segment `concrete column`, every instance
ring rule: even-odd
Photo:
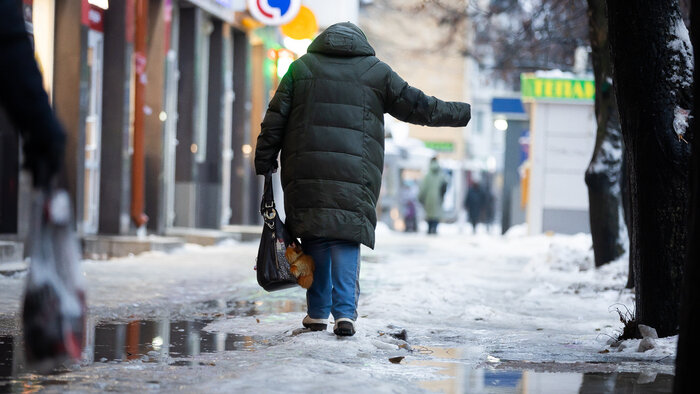
[[[162,0],[149,0],[149,14],[147,44],[147,62],[146,73],[148,81],[145,95],[144,120],[146,169],[145,174],[145,212],[149,218],[148,229],[163,235],[165,228],[165,219],[161,213],[160,206],[164,201],[161,179],[163,172],[163,134],[164,124],[159,118],[160,113],[164,110],[164,101],[166,58],[166,38],[167,34],[165,25],[163,4]]]
[[[161,184],[164,199],[159,211],[166,230],[174,226],[175,212],[175,174],[177,138],[178,108],[178,86],[179,78],[178,59],[179,37],[179,8],[176,0],[171,7],[171,17],[169,29],[166,22],[166,30],[170,41],[167,49],[165,78],[164,105],[163,154],[163,178]]]
[[[251,91],[250,95],[251,99],[250,127],[249,140],[248,144],[250,144],[254,151],[248,157],[244,158],[247,162],[249,180],[247,184],[247,192],[250,203],[247,215],[248,224],[261,224],[262,220],[258,210],[258,205],[252,202],[260,201],[262,194],[262,183],[260,179],[262,177],[255,174],[254,161],[254,153],[258,137],[261,131],[261,124],[272,92],[270,91],[271,87],[265,77],[264,72],[266,49],[262,42],[251,46]]]
[[[234,91],[232,145],[233,155],[231,174],[232,172],[230,200],[231,212],[230,224],[249,224],[251,216],[250,200],[246,192],[249,187],[247,181],[250,177],[250,161],[244,156],[242,148],[244,144],[249,144],[250,136],[250,112],[251,108],[249,92],[249,56],[250,50],[246,33],[233,29],[233,36],[233,87]]]
[[[175,227],[195,227],[194,215],[195,209],[194,182],[194,155],[191,150],[193,142],[194,116],[193,105],[195,98],[195,76],[194,72],[195,52],[195,21],[196,8],[180,8],[179,38],[178,49],[179,70],[178,99],[177,108],[178,118],[176,135],[178,143],[175,150],[176,154],[175,173],[175,199],[174,203],[175,215]]]
[[[104,12],[104,67],[101,153],[102,161],[100,183],[100,199],[99,232],[105,234],[123,234],[129,231],[129,181],[130,167],[129,144],[130,112],[129,102],[130,94],[131,56],[133,52],[133,44],[127,41],[126,22],[126,1],[110,2],[110,8]]]
[[[63,175],[69,193],[74,204],[76,223],[81,223],[83,218],[83,188],[85,147],[85,119],[87,112],[87,100],[88,74],[86,60],[87,38],[87,28],[81,24],[81,1],[69,0],[56,0],[55,53],[54,73],[57,77],[54,81],[54,105],[57,116],[64,126],[67,133],[67,139]]]
[[[199,149],[206,149],[206,155],[203,161],[197,163],[198,169],[197,218],[196,223],[197,227],[206,228],[219,228],[219,219],[221,215],[222,146],[222,130],[223,116],[222,100],[224,91],[223,72],[223,48],[222,21],[211,19],[211,25],[213,29],[209,35],[208,82],[207,96],[203,102],[206,106],[206,144]]]

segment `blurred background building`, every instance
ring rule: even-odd
[[[405,205],[426,170],[430,157],[437,156],[450,181],[444,201],[445,221],[465,223],[464,202],[469,189],[477,182],[489,193],[494,208],[479,221],[499,224],[502,232],[527,220],[531,231],[587,231],[587,202],[582,178],[593,135],[592,97],[570,97],[561,92],[533,96],[521,91],[520,73],[554,68],[573,69],[578,57],[577,73],[563,79],[581,80],[589,66],[580,36],[585,40],[585,12],[561,9],[568,16],[546,26],[556,31],[527,33],[566,35],[561,44],[539,45],[537,37],[522,37],[523,27],[512,21],[545,16],[536,3],[506,7],[497,0],[334,0],[19,0],[49,96],[69,135],[63,179],[74,201],[78,231],[84,239],[150,234],[179,236],[197,229],[236,231],[260,224],[258,209],[262,186],[253,169],[253,152],[267,104],[291,62],[302,55],[316,33],[336,22],[351,21],[362,27],[377,54],[410,84],[440,99],[471,102],[473,119],[466,128],[425,128],[386,118],[386,166],[378,211],[380,220],[395,230],[406,230]],[[19,170],[21,143],[0,111],[0,239],[19,241],[26,237],[30,183]],[[575,160],[569,160],[568,141],[576,144]],[[553,127],[556,118],[564,123]]]
[[[227,226],[257,224],[261,186],[252,166],[253,154],[263,115],[279,80],[293,59],[302,54],[318,30],[338,21],[357,21],[359,1],[294,1],[259,2],[240,0],[17,0],[23,8],[27,29],[34,42],[37,60],[44,75],[45,85],[57,115],[68,133],[64,178],[74,202],[77,230],[84,238],[92,235],[177,234],[180,228],[223,229]],[[3,239],[20,240],[26,236],[27,203],[31,184],[19,170],[21,145],[6,119],[0,114],[0,135],[3,152],[0,162],[0,232]],[[296,24],[290,35],[307,40],[292,40],[278,29],[275,14],[306,17]],[[262,10],[251,10],[250,5]]]

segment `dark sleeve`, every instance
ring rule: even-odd
[[[394,71],[389,71],[386,89],[386,104],[385,111],[401,121],[428,126],[466,126],[471,117],[470,105],[462,102],[445,102],[434,97],[425,95],[422,91],[411,86],[406,82]]]
[[[41,75],[37,66],[18,3],[14,0],[0,0],[0,104],[6,111],[9,118],[19,130],[24,140],[25,166],[33,172],[35,185],[47,183],[50,176],[58,170],[62,163],[66,135],[51,109],[47,95],[43,88]]]
[[[291,67],[282,79],[276,92],[269,104],[266,114],[261,125],[261,132],[257,139],[255,158],[255,166],[257,174],[262,175],[277,168],[277,156],[281,148],[288,119],[291,108],[293,86]]]

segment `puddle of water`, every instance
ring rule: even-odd
[[[151,320],[133,321],[126,323],[102,323],[95,326],[93,342],[86,347],[86,361],[93,362],[125,361],[139,359],[145,362],[158,362],[170,357],[175,358],[186,357],[206,353],[211,353],[232,350],[251,349],[256,342],[253,337],[234,334],[212,333],[201,330],[213,320],[171,321],[167,319]]]
[[[431,362],[430,366],[443,368],[440,374],[445,375],[445,379],[417,382],[420,387],[433,392],[452,393],[497,393],[501,394],[512,393],[544,394],[555,393],[564,394],[568,393],[576,394],[657,393],[673,393],[673,376],[664,374],[624,373],[571,373],[555,372],[549,373],[526,370],[520,371],[481,369],[471,369],[451,363]]]
[[[259,340],[254,337],[234,334],[203,332],[204,327],[213,320],[171,321],[165,318],[160,320],[138,320],[122,323],[99,323],[94,325],[88,324],[86,344],[83,354],[83,363],[104,362],[125,362],[133,360],[150,363],[166,363],[177,366],[190,366],[193,362],[188,357],[200,354],[236,350],[253,350]],[[0,393],[40,389],[44,387],[68,384],[68,382],[55,379],[49,381],[48,376],[33,375],[25,368],[24,345],[21,335],[15,336],[0,336]]]
[[[133,320],[126,322],[96,322],[92,319],[86,319],[86,341],[83,356],[83,365],[95,362],[126,362],[134,360],[152,363],[167,363],[174,366],[189,366],[194,364],[188,358],[199,354],[238,350],[254,350],[256,345],[265,344],[260,338],[235,334],[202,331],[204,327],[216,319],[209,317],[187,320],[164,317],[159,319]],[[0,336],[0,392],[32,392],[48,386],[56,386],[68,384],[68,382],[42,375],[33,375],[25,368],[24,346],[22,334]],[[296,312],[305,310],[305,302],[281,299],[268,301],[237,301],[211,300],[194,305],[205,316],[250,316],[274,313]]]
[[[592,394],[635,393],[639,392],[650,393],[672,393],[674,375],[623,372],[617,373],[598,372],[582,373],[556,372],[539,372],[531,370],[509,370],[493,368],[485,368],[473,369],[458,361],[461,349],[415,346],[414,351],[421,355],[430,355],[433,359],[408,361],[408,365],[429,367],[438,369],[439,379],[419,381],[418,386],[431,392],[454,393],[499,394],[547,394],[551,393]]]

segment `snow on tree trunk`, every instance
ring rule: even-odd
[[[694,375],[696,371],[694,364],[695,359],[700,352],[700,336],[698,332],[700,328],[700,286],[697,285],[700,280],[700,150],[698,149],[696,137],[700,128],[700,123],[696,116],[691,122],[687,139],[693,142],[690,170],[691,175],[690,188],[691,197],[689,221],[689,248],[684,273],[680,322],[680,331],[676,361],[674,393],[689,393],[696,391],[697,383]],[[693,45],[696,49],[700,44],[700,4],[693,3],[691,7],[691,24]],[[700,108],[700,84],[696,82],[700,79],[700,72],[696,69],[694,73],[696,83],[693,85],[694,109],[693,113],[697,114],[696,108]]]
[[[595,107],[597,126],[596,143],[591,161],[585,175],[585,180],[588,187],[590,223],[596,267],[600,266],[616,259],[624,253],[624,243],[622,237],[627,235],[621,221],[621,196],[620,181],[622,157],[622,138],[615,96],[611,85],[612,79],[612,68],[608,43],[608,26],[604,0],[588,0],[589,33],[592,51],[592,57],[596,86]]]
[[[688,180],[689,145],[682,136],[685,131],[674,127],[677,108],[687,110],[691,105],[692,61],[691,45],[677,1],[638,0],[634,1],[608,1],[609,31],[614,74],[614,83],[622,129],[626,157],[629,167],[630,205],[630,255],[635,270],[636,322],[656,328],[660,336],[674,335],[678,331],[681,282],[687,242]]]

